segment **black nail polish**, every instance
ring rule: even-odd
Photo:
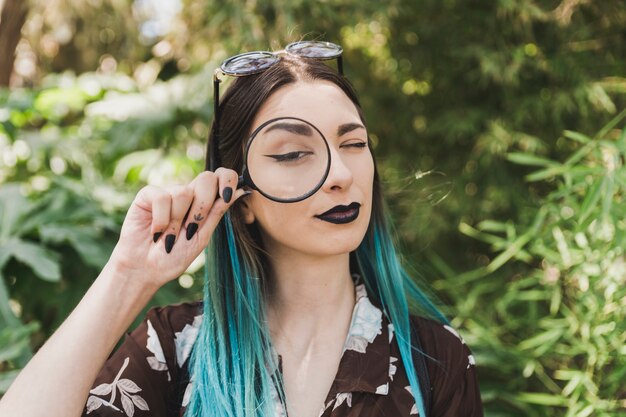
[[[162,234],[162,232],[158,232],[153,235],[153,241],[156,243],[159,238]]]
[[[227,203],[229,203],[232,197],[232,195],[233,191],[231,187],[226,187],[223,189],[222,196],[223,200]]]
[[[168,234],[165,239],[165,248],[167,253],[169,254],[171,251],[173,247],[175,240],[176,236],[173,234]]]
[[[198,229],[198,224],[194,222],[192,222],[187,225],[186,236],[187,240],[190,240]]]

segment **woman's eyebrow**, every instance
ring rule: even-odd
[[[305,136],[312,136],[313,134],[312,128],[304,124],[298,123],[294,123],[282,122],[280,123],[276,123],[270,126],[265,132],[269,132],[273,130],[285,130],[289,132]]]
[[[365,128],[362,124],[356,123],[347,123],[339,126],[337,130],[337,136],[341,136],[356,129],[360,128],[365,129]]]

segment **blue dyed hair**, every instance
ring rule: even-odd
[[[276,415],[275,397],[286,403],[276,360],[273,356],[265,312],[266,301],[271,290],[271,276],[267,272],[268,263],[256,224],[246,225],[236,204],[223,218],[216,229],[205,253],[207,259],[204,290],[203,319],[190,359],[189,369],[194,388],[184,417],[268,417]],[[380,306],[394,328],[402,359],[420,415],[427,416],[412,353],[409,305],[417,314],[443,322],[448,322],[406,272],[402,266],[394,244],[382,196],[380,182],[375,163],[371,217],[367,232],[358,248],[351,255],[351,268],[361,275],[371,299]],[[222,165],[237,170],[241,169],[244,143],[256,112],[269,96],[281,87],[302,79],[331,81],[342,89],[355,105],[362,119],[362,112],[355,92],[347,80],[325,64],[314,61],[284,57],[279,63],[262,73],[236,79],[222,99],[220,151]]]

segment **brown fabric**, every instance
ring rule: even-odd
[[[127,335],[119,349],[111,355],[95,381],[82,416],[178,417],[183,415],[191,389],[186,363],[201,321],[201,302],[196,302],[151,309],[139,327]],[[390,416],[409,416],[418,414],[399,352],[393,328],[377,306],[371,305],[362,284],[357,286],[357,300],[344,350],[336,376],[320,413],[322,417]],[[466,417],[483,416],[482,407],[473,356],[460,336],[451,327],[418,317],[411,317],[417,327],[423,350],[433,359],[425,359],[432,389],[431,417]]]

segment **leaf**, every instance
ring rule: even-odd
[[[16,341],[8,345],[0,347],[0,363],[11,360],[20,356],[28,347],[29,341],[27,337],[26,339]]]
[[[507,223],[490,220],[483,220],[477,224],[477,228],[482,231],[493,232],[502,232],[506,231],[509,225]]]
[[[571,168],[567,166],[561,165],[557,165],[559,166],[554,166],[544,169],[539,170],[525,176],[525,179],[530,182],[534,182],[542,180],[550,179],[554,177],[562,174],[568,172]]]
[[[132,395],[131,398],[134,404],[140,409],[145,411],[149,411],[149,407],[147,403],[141,396],[137,395]]]
[[[107,395],[111,393],[112,389],[112,384],[108,384],[104,383],[90,390],[90,393],[96,395]]]
[[[473,238],[490,244],[494,246],[503,241],[503,239],[497,236],[482,232],[463,222],[461,222],[458,227],[460,232],[468,236]]]
[[[563,406],[567,404],[566,399],[562,397],[555,395],[540,393],[521,393],[516,396],[520,401],[529,403],[542,405]]]
[[[86,413],[88,414],[93,411],[99,408],[103,405],[103,400],[97,397],[93,396],[89,396],[86,406]]]
[[[167,364],[165,363],[160,362],[153,356],[146,358],[151,368],[152,369],[158,371],[164,371],[168,370]]]
[[[11,309],[9,305],[9,296],[7,288],[6,288],[2,272],[2,264],[0,264],[0,317],[2,321],[3,326],[9,326],[14,327],[20,325],[20,322]],[[0,252],[3,250],[0,246]]]
[[[61,276],[59,263],[56,259],[56,254],[35,244],[15,238],[6,244],[11,246],[12,254],[16,259],[30,267],[38,277],[44,280],[55,282],[59,281]]]
[[[12,253],[11,248],[4,245],[5,246],[0,246],[0,271],[2,270],[4,266],[11,257]]]
[[[128,417],[133,417],[134,413],[134,408],[133,401],[126,395],[122,393],[121,398],[122,405],[125,412]]]
[[[575,389],[582,385],[582,383],[584,376],[582,373],[576,373],[569,381],[562,391],[563,395],[568,396],[569,396],[573,393]]]
[[[553,328],[536,335],[519,343],[518,347],[522,350],[527,350],[539,347],[544,348],[551,345],[563,335],[563,329],[559,328]]]
[[[583,223],[592,212],[596,206],[598,202],[600,197],[600,193],[603,187],[604,181],[597,180],[593,185],[583,201],[580,210],[581,213],[579,219],[579,223]]]
[[[517,255],[530,240],[536,236],[538,230],[543,223],[547,214],[545,209],[540,209],[531,228],[513,242],[510,245],[505,251],[501,253],[488,264],[485,269],[490,272],[494,272],[511,259]]]
[[[592,139],[585,135],[581,133],[573,131],[565,130],[563,135],[567,138],[571,139],[584,144],[588,143],[592,141]]]
[[[563,164],[569,166],[574,166],[595,148],[596,142],[591,142],[583,146],[567,159]]]
[[[130,393],[136,393],[140,391],[141,391],[141,389],[137,384],[130,380],[125,378],[118,380],[117,386],[125,392]]]
[[[13,371],[8,371],[0,372],[0,394],[4,394],[8,389],[21,370],[11,370]]]
[[[15,183],[8,183],[1,186],[0,189],[0,241],[8,238],[19,223],[20,218],[26,214],[31,209],[32,205],[22,194],[20,190],[20,185]]]
[[[31,322],[23,326],[16,318],[15,321],[10,321],[8,325],[0,330],[0,363],[7,360],[12,366],[21,367],[25,366],[32,356],[30,345],[30,338],[33,333],[39,329],[39,324],[36,322]]]
[[[594,137],[596,139],[600,139],[605,137],[609,131],[610,131],[619,123],[626,117],[626,109],[624,109],[615,117],[600,130]]]
[[[43,242],[47,243],[51,242],[56,243],[60,243],[69,242],[78,253],[86,264],[100,268],[105,265],[112,250],[108,243],[103,241],[94,227],[89,227],[59,224],[52,224],[48,225],[42,225],[39,229],[41,238]]]
[[[534,155],[526,153],[511,152],[506,155],[506,158],[510,161],[521,165],[538,166],[548,167],[551,166],[559,166],[560,164],[551,160]]]

